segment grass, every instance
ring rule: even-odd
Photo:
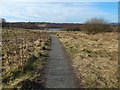
[[[3,89],[8,88],[20,88],[24,89],[25,84],[30,84],[26,81],[31,81],[32,83],[34,82],[42,84],[43,83],[42,80],[44,80],[40,77],[42,77],[42,70],[44,69],[44,65],[47,59],[47,55],[48,49],[50,45],[50,38],[48,34],[48,33],[40,31],[29,30],[25,29],[13,28],[3,28],[2,35],[3,33],[2,55],[3,65],[2,69],[3,69],[2,75],[3,75],[2,83],[3,81]],[[36,81],[39,77],[40,80],[36,82]],[[30,86],[31,88],[31,83]]]
[[[89,35],[83,32],[72,32],[60,31],[62,32],[57,32],[57,35],[64,46],[65,46],[66,50],[69,54],[71,56],[74,68],[77,74],[77,77],[81,79],[80,80],[82,87],[91,88],[115,88],[119,87],[118,77],[118,36],[117,32],[112,32],[100,33],[92,35],[92,34]]]

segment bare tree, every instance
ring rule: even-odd
[[[5,23],[6,21],[3,17],[2,19],[2,23]]]
[[[2,19],[1,17],[0,22],[3,28],[5,25],[6,21],[3,17]]]
[[[85,30],[86,31],[88,32],[86,33],[90,33],[94,34],[100,32],[102,32],[111,31],[110,27],[107,21],[103,18],[93,18],[91,19],[86,21],[85,24],[85,28],[84,26]]]

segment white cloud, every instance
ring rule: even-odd
[[[109,17],[108,19],[110,18],[110,14],[112,13],[105,12],[101,10],[100,10],[97,8],[93,7],[94,3],[41,3],[43,2],[37,3],[19,3],[15,2],[17,3],[7,3],[1,6],[0,7],[0,11],[1,9],[2,13],[0,13],[0,17],[5,17],[11,21],[16,21],[14,20],[17,19],[17,21],[30,21],[28,20],[33,21],[42,21],[59,22],[67,22],[67,21],[71,22],[76,20],[80,22],[83,22],[88,18],[100,16]],[[10,17],[14,17],[15,19],[8,18]]]

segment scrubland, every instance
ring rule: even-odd
[[[26,88],[30,87],[34,88],[38,87],[39,88],[43,87],[44,82],[45,82],[43,77],[42,76],[42,72],[43,74],[45,64],[48,56],[48,51],[50,47],[50,41],[51,43],[50,34],[55,34],[60,40],[63,45],[70,56],[72,60],[73,67],[75,71],[77,78],[79,78],[80,84],[81,87],[90,88],[114,88],[119,87],[118,64],[118,33],[116,32],[105,32],[93,34],[86,34],[85,32],[81,31],[43,31],[26,29],[10,28],[3,28],[2,33],[2,76],[3,88]]]
[[[87,34],[83,32],[75,31],[77,32],[71,31],[60,31],[56,33],[56,34],[59,38],[61,42],[64,46],[66,49],[66,50],[72,59],[74,69],[78,78],[79,78],[81,87],[90,88],[115,88],[119,87],[118,77],[118,33],[116,32],[109,32],[93,34]]]
[[[50,45],[50,38],[48,34],[42,31],[36,32],[38,31],[33,30],[21,29],[16,28],[12,28],[8,29],[9,28],[3,28],[2,33],[2,76],[3,88],[17,88],[15,87],[22,88],[29,87],[30,83],[32,84],[31,87],[35,85],[37,85],[38,82],[38,88],[42,86],[42,84],[44,81],[41,74],[42,74],[43,68],[45,64],[47,56],[48,49]]]

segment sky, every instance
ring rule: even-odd
[[[109,3],[108,0],[103,0],[105,1],[100,0],[101,2],[98,2],[99,0],[95,1],[96,0],[92,0],[88,2],[87,0],[83,2],[75,0],[73,1],[75,2],[70,1],[70,0],[65,2],[65,1],[58,2],[57,0],[46,0],[43,2],[36,0],[25,0],[27,1],[21,0],[13,0],[9,1],[7,0],[3,0],[0,6],[0,11],[3,11],[1,12],[0,13],[0,18],[6,18],[4,19],[8,22],[30,22],[47,22],[64,23],[84,23],[85,21],[95,17],[99,18],[103,18],[109,22],[118,22],[118,0],[109,0]]]

